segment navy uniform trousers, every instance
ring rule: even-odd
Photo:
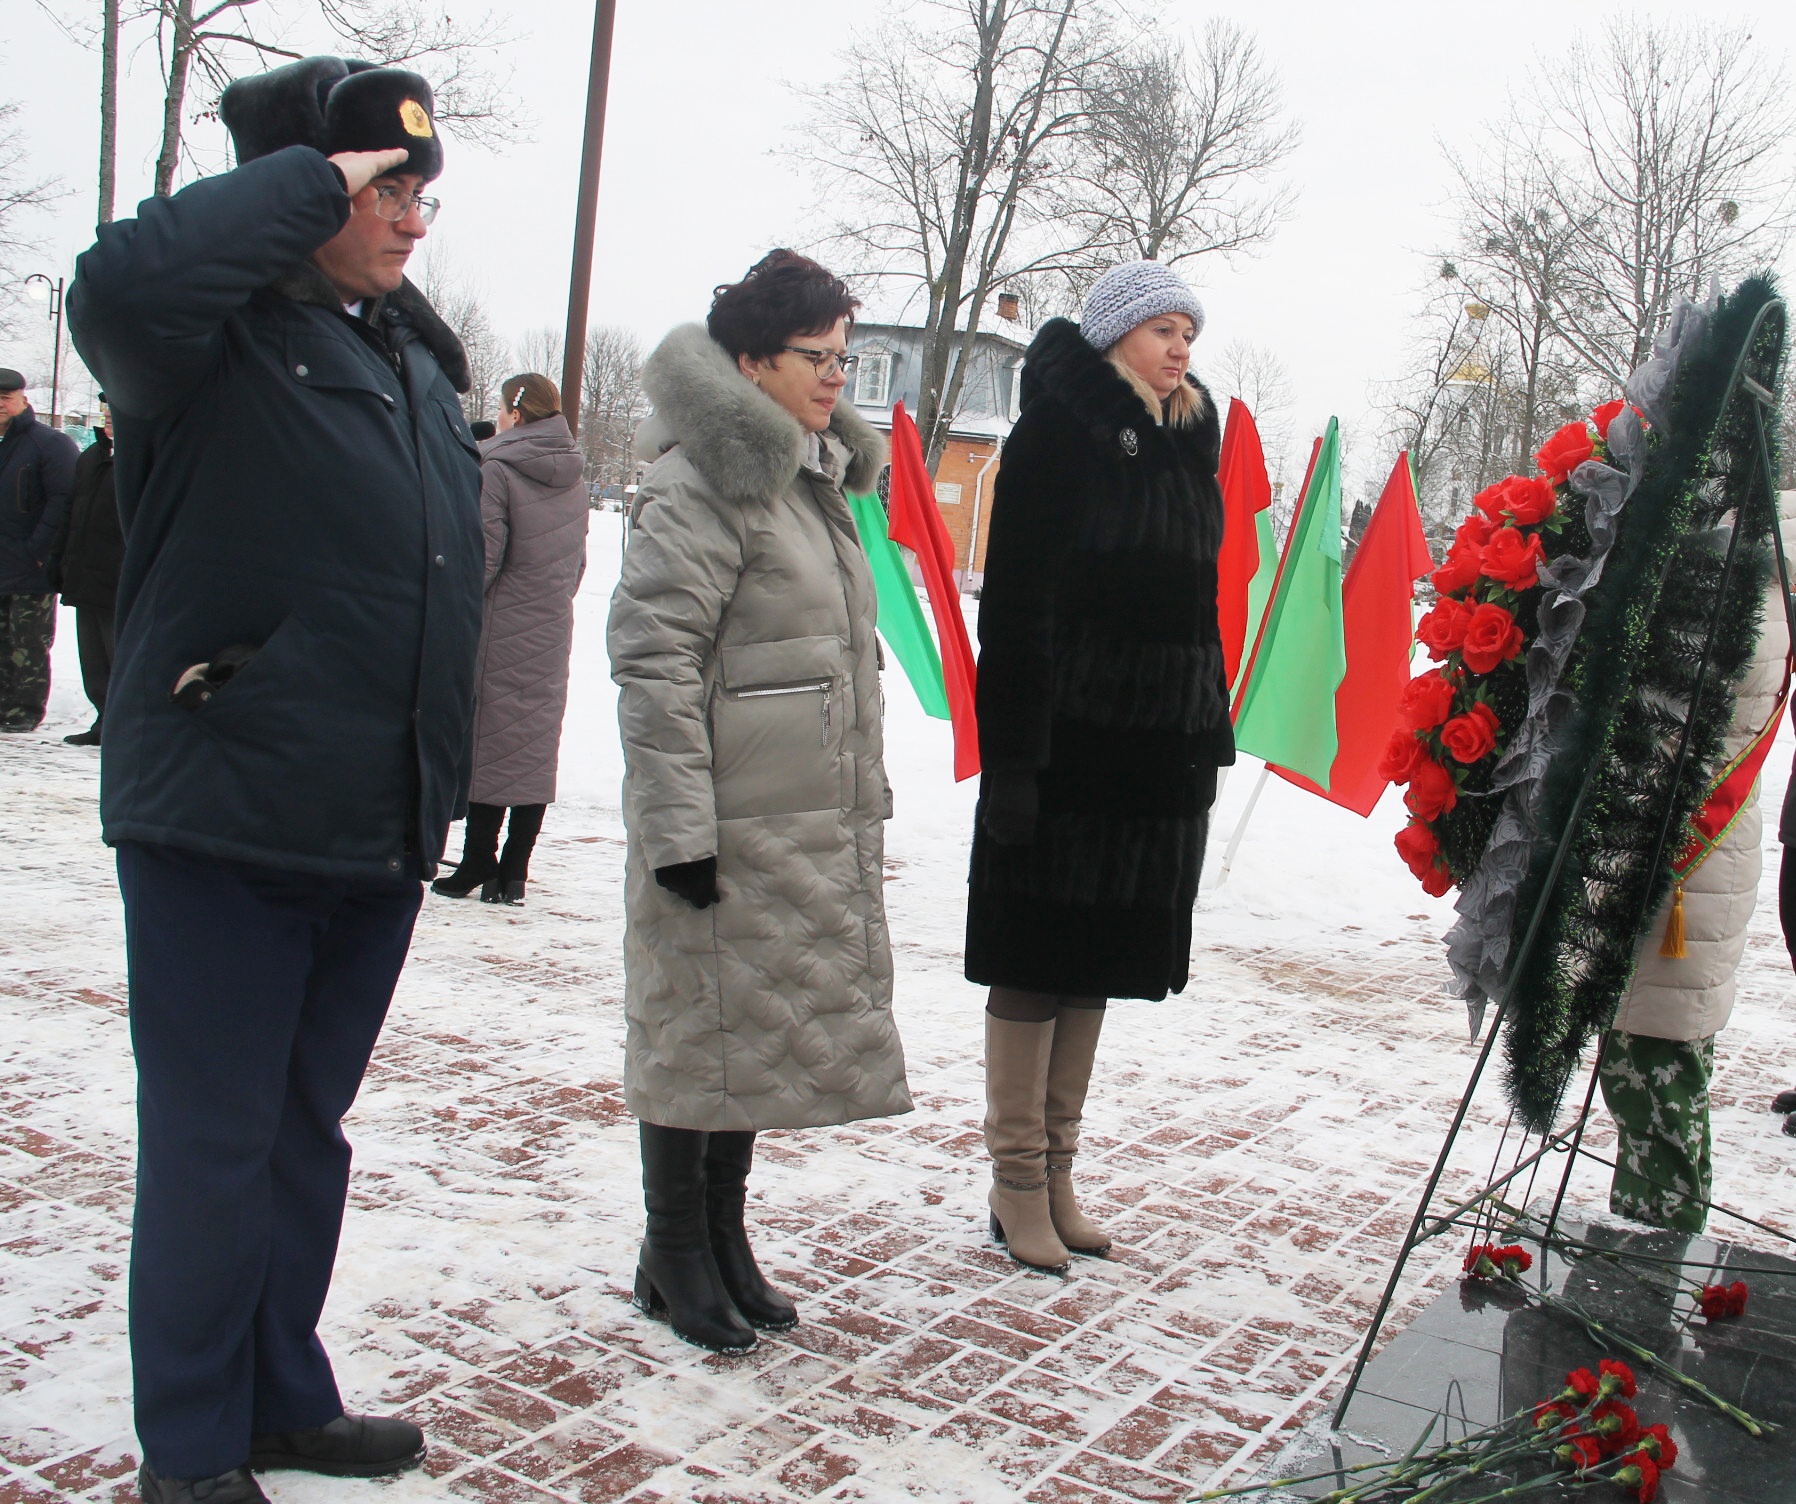
[[[138,1434],[149,1466],[168,1478],[206,1478],[244,1464],[252,1435],[322,1426],[344,1410],[316,1328],[331,1282],[352,1156],[339,1122],[354,1101],[404,962],[423,889],[415,875],[376,883],[293,874],[142,843],[120,843],[116,855],[126,917],[131,1033],[138,1074],[139,1151],[129,1290],[129,1320]]]

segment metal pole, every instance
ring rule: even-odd
[[[616,0],[597,0],[591,57],[564,350],[562,381],[562,409],[571,430],[578,435],[587,318],[596,229],[596,215]]]
[[[1226,883],[1234,860],[1252,814],[1269,777],[1269,766],[1263,766],[1262,771],[1252,790],[1233,834],[1227,846],[1215,886],[1219,888]]]
[[[63,298],[65,279],[60,277],[55,282],[52,298],[52,309],[55,325],[51,403],[51,427],[59,427],[60,356],[63,333]]]

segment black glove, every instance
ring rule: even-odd
[[[988,835],[1002,845],[1027,845],[1033,843],[1039,810],[1038,780],[1033,772],[996,772],[988,774],[982,800],[981,820]]]
[[[654,876],[658,884],[700,910],[721,902],[721,896],[717,884],[717,859],[713,856],[687,862],[673,864],[655,869]]]

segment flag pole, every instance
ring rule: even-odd
[[[1214,887],[1219,888],[1225,884],[1249,821],[1270,775],[1270,767],[1263,764],[1261,774],[1256,782],[1231,838],[1226,848],[1222,864]]]
[[[579,429],[588,308],[596,230],[596,217],[616,0],[597,0],[591,53],[564,348],[561,391],[563,415],[576,437]]]

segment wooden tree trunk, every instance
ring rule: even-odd
[[[103,13],[101,47],[100,121],[100,141],[97,222],[103,224],[113,220],[116,191],[118,43],[119,39],[119,0],[103,0]]]
[[[172,192],[179,159],[185,96],[192,58],[194,29],[193,0],[173,0],[168,12],[174,25],[167,88],[164,105],[161,147],[155,170],[154,191],[157,196],[167,196]]]

